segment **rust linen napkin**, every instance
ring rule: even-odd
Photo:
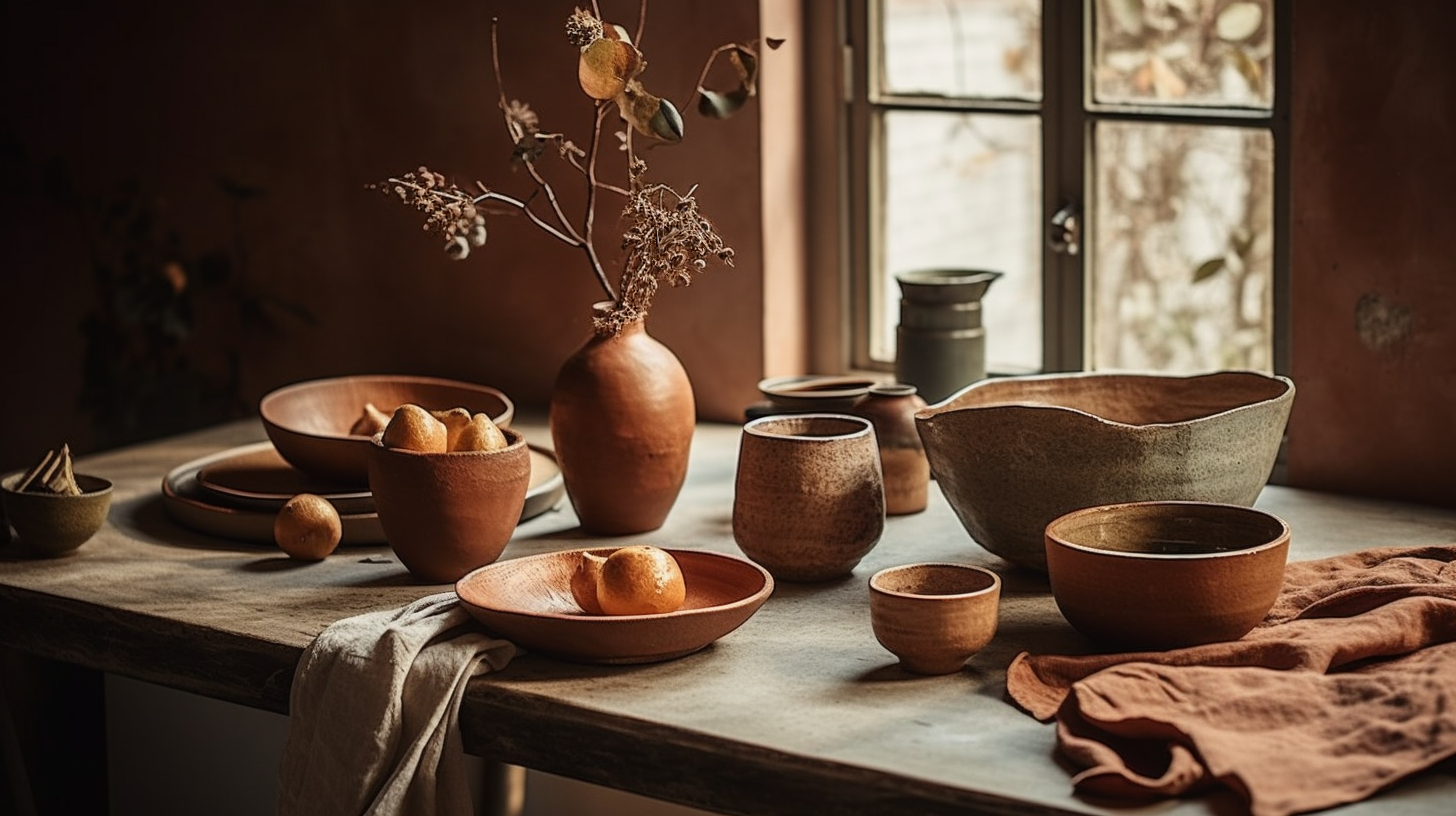
[[[1160,652],[1083,656],[1019,655],[1008,668],[1007,691],[1016,704],[1040,720],[1057,719],[1058,748],[1082,770],[1072,780],[1079,794],[1150,799],[1191,793],[1212,784],[1228,785],[1243,796],[1254,816],[1284,816],[1356,801],[1456,753],[1456,545],[1413,548],[1384,548],[1287,565],[1283,591],[1263,623],[1241,640]]]
[[[368,613],[338,621],[325,629],[305,651],[292,683],[289,721],[279,776],[278,816],[471,816],[474,812],[458,726],[458,710],[468,682],[474,675],[503,668],[518,651],[511,643],[487,636],[460,605],[454,591],[427,596],[396,610]]]

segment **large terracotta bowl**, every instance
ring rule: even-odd
[[[663,661],[697,652],[745,623],[773,593],[774,580],[766,570],[740,557],[707,551],[670,549],[683,574],[687,595],[682,606],[674,612],[638,615],[593,615],[580,610],[569,587],[583,550],[560,551],[504,561],[474,571],[457,583],[456,590],[463,606],[488,630],[532,651],[575,662],[606,664],[627,664]],[[594,548],[585,550],[605,557],[614,548]]]
[[[1235,640],[1252,630],[1268,613],[1280,592],[1290,539],[1289,526],[1276,516],[1244,506],[1177,502],[1145,502],[1087,508],[1056,519],[1044,531],[1050,588],[1061,611],[1074,628],[1101,644],[1116,649],[1153,650]]]
[[[1252,506],[1273,468],[1296,389],[1289,379],[1255,372],[1229,371],[1193,376],[1090,373],[1001,378],[981,381],[916,414],[916,423],[936,482],[967,531],[980,546],[1020,566],[1046,570],[1043,536],[1047,524],[1063,514],[1086,507],[1140,501],[1196,501]]]
[[[369,402],[388,415],[401,404],[413,403],[434,411],[460,407],[489,416],[498,426],[508,427],[514,415],[514,404],[503,392],[487,386],[433,377],[398,375],[361,375],[307,381],[285,386],[264,395],[258,408],[269,439],[288,463],[307,474],[343,485],[362,486],[368,482],[366,458],[370,437],[348,433]]]

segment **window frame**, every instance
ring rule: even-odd
[[[1091,179],[1094,126],[1100,120],[1267,129],[1273,143],[1272,306],[1272,369],[1287,375],[1289,360],[1290,233],[1291,225],[1289,138],[1293,0],[1271,0],[1274,17],[1273,98],[1270,109],[1140,105],[1095,103],[1087,60],[1092,48],[1094,1],[1042,0],[1041,52],[1043,76],[1041,101],[958,99],[883,94],[871,73],[878,60],[879,38],[872,35],[871,20],[882,0],[847,0],[833,5],[832,16],[809,21],[811,31],[834,31],[841,58],[837,87],[842,88],[842,106],[837,115],[841,162],[837,190],[843,238],[835,249],[840,315],[838,330],[825,330],[817,319],[815,364],[836,358],[836,370],[892,372],[893,361],[876,361],[870,357],[876,257],[883,206],[879,180],[884,169],[877,148],[883,137],[879,113],[896,110],[931,110],[1038,115],[1042,132],[1042,225],[1067,202],[1075,202],[1083,215],[1083,244],[1095,228],[1096,213],[1086,203],[1095,196]],[[1090,362],[1089,271],[1086,251],[1071,255],[1044,247],[1042,265],[1043,373],[1086,370]],[[811,112],[811,121],[825,111],[822,106]],[[991,376],[1025,372],[991,371]]]

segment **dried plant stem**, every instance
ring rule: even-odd
[[[609,300],[617,300],[617,294],[607,277],[591,239],[597,184],[595,178],[595,163],[602,122],[602,105],[598,105],[591,147],[587,157],[588,180],[587,201],[583,227],[585,234],[577,232],[563,210],[552,186],[542,175],[530,156],[523,157],[523,163],[541,192],[545,195],[561,229],[548,229],[549,233],[559,238],[569,236],[567,243],[583,250],[601,287]],[[499,95],[499,104],[508,132],[517,143],[522,135],[507,113],[508,107],[499,55],[498,32],[498,18],[492,18],[491,43],[492,63]],[[545,229],[548,225],[530,209],[527,203],[485,190],[482,197],[492,196],[518,207],[530,217],[533,223]]]

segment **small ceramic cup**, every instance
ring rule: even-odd
[[[971,657],[992,641],[997,628],[1001,581],[995,572],[975,566],[945,563],[922,563],[889,568],[874,574],[869,581],[871,618],[874,634],[881,645],[898,657],[903,668],[916,674],[941,675],[959,671]]]
[[[531,474],[530,452],[522,434],[502,427],[508,446],[500,450],[424,453],[387,447],[376,437],[368,449],[367,466],[375,507],[385,538],[404,566],[417,578],[434,583],[453,583],[475,568],[494,562],[502,554],[520,519]]]
[[[734,539],[746,556],[765,567],[775,578],[790,581],[822,581],[848,575],[881,538],[886,517],[882,470],[872,424],[863,418],[831,414],[798,414],[765,417],[746,423],[741,436],[732,518]]]
[[[75,479],[82,492],[78,497],[45,492],[19,491],[14,489],[24,474],[14,474],[4,480],[0,495],[3,499],[4,519],[15,528],[20,545],[26,554],[41,557],[51,557],[69,554],[94,536],[103,525],[108,515],[113,489],[112,481],[99,477],[76,474]]]

